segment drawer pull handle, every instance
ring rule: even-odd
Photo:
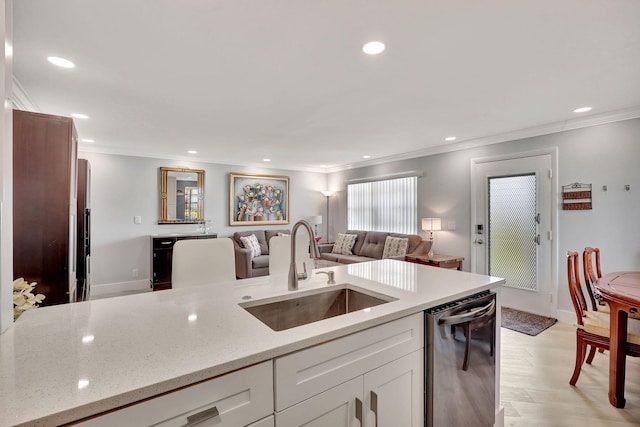
[[[208,409],[187,417],[187,423],[183,427],[193,426],[213,417],[219,416],[219,412],[216,406],[212,408]]]
[[[163,245],[169,245],[173,243],[174,242],[168,241],[162,241],[164,242],[159,242]]]
[[[375,416],[375,427],[378,427],[378,397],[376,393],[372,391],[370,392],[371,402],[371,410],[374,414]]]
[[[355,415],[356,419],[360,422],[360,426],[362,427],[363,417],[363,406],[362,401],[358,398],[356,396],[355,401]]]

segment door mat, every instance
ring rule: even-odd
[[[557,319],[543,316],[514,309],[507,307],[502,307],[502,322],[501,326],[505,328],[529,335],[535,336],[553,325],[557,322]]]

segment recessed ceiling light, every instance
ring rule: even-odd
[[[86,344],[94,341],[95,337],[92,335],[87,335],[82,338],[82,342]]]
[[[195,150],[188,150],[187,152],[190,154],[196,154],[199,153]]]
[[[375,55],[379,54],[385,50],[385,44],[381,42],[377,41],[373,41],[365,44],[362,49],[364,53],[371,55]]]
[[[89,380],[85,379],[81,379],[78,381],[78,385],[77,388],[79,389],[83,389],[87,387],[88,387],[89,383],[90,383]]]
[[[49,62],[57,66],[65,68],[74,68],[75,64],[67,59],[58,57],[51,56],[47,58]]]
[[[372,157],[369,155],[363,155],[364,160],[365,159],[368,159]]]
[[[72,113],[71,116],[78,119],[87,119],[90,117],[84,114],[76,113]]]
[[[447,137],[446,136],[445,141],[452,141],[456,140],[456,137],[454,136],[449,136],[451,137]]]
[[[581,113],[591,111],[592,109],[592,107],[579,107],[581,108],[574,109],[573,112],[577,113]]]
[[[94,143],[96,141],[92,139],[88,139],[84,138],[83,140],[82,138],[82,142],[90,143]]]
[[[269,158],[264,158],[263,161],[266,162],[271,162],[271,159]]]

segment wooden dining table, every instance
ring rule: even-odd
[[[609,377],[609,400],[612,405],[618,408],[623,408],[625,404],[624,394],[626,353],[624,349],[626,343],[628,314],[636,315],[640,313],[640,272],[633,272],[617,272],[606,274],[594,283],[595,289],[610,306],[610,344]]]

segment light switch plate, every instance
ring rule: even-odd
[[[134,224],[141,224],[142,221],[141,216],[134,216]]]
[[[454,221],[448,221],[447,224],[447,229],[450,230],[455,230],[456,228],[456,222]]]

